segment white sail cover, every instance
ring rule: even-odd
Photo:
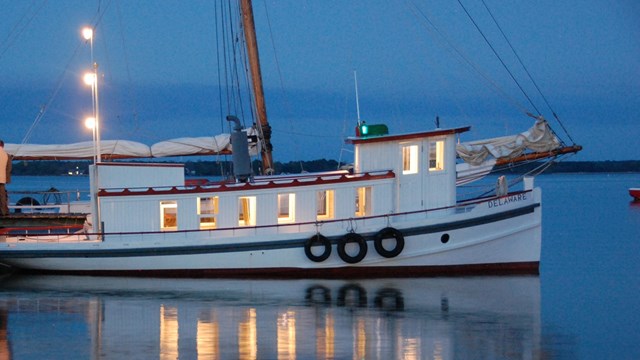
[[[160,142],[152,145],[150,150],[154,157],[165,157],[185,155],[203,155],[222,152],[221,151],[229,149],[230,141],[230,134],[222,134],[212,137],[178,138]]]
[[[92,141],[67,144],[5,144],[5,151],[10,154],[15,158],[30,159],[68,159],[91,158],[95,156],[95,148]],[[124,140],[105,140],[100,142],[101,148],[101,153],[105,155],[111,155],[121,157],[151,157],[149,146],[136,142]]]
[[[471,165],[481,165],[490,155],[497,159],[500,158],[513,158],[521,155],[527,150],[535,152],[544,152],[551,151],[560,147],[560,142],[550,129],[547,123],[543,118],[539,117],[533,127],[526,131],[516,135],[462,143],[457,145],[457,149],[458,156]]]
[[[137,142],[125,140],[100,140],[101,155],[106,158],[152,158],[197,155],[208,155],[231,152],[230,134],[221,134],[211,137],[179,138],[163,141],[150,146]],[[96,152],[94,143],[90,141],[70,144],[50,144],[46,145],[36,144],[5,144],[5,151],[16,159],[92,159]],[[257,144],[249,142],[249,155],[256,155],[259,151]],[[245,130],[248,136],[255,136],[256,130],[252,128]]]

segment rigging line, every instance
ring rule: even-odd
[[[503,60],[499,55],[488,39],[482,31],[478,25],[462,3],[461,0],[458,0],[458,2],[473,24],[478,31],[484,39],[494,54],[498,59],[512,79],[537,113],[540,114],[540,112],[526,92],[522,87],[513,74],[509,69],[506,64]]]
[[[222,20],[222,35],[223,45],[224,75],[225,89],[227,112],[231,113],[232,105],[232,92],[230,88],[231,84],[229,71],[230,67],[229,62],[229,56],[228,52],[229,46],[229,37],[231,37],[231,43],[233,43],[233,36],[227,33],[230,32],[230,27],[228,24],[229,20],[227,18],[227,14],[231,19],[230,1],[227,2],[228,7],[224,10],[224,3],[221,3],[222,12],[221,16]]]
[[[281,90],[284,94],[285,90],[283,78],[280,63],[276,49],[273,33],[272,27],[269,15],[267,6],[266,1],[263,1],[266,17],[267,22],[269,30],[269,34],[273,51],[277,71]],[[284,96],[285,106],[290,113],[291,110],[291,105],[288,100],[288,96]]]
[[[34,6],[35,0],[31,4],[29,8],[25,13],[10,31],[7,37],[0,47],[0,59],[6,53],[14,42],[18,39],[20,35],[34,19],[47,2],[49,0],[44,0],[31,16],[27,19],[26,19],[26,23],[23,23],[28,14]]]
[[[234,89],[234,103],[236,111],[244,126],[246,127],[246,122],[244,112],[243,99],[241,91],[241,81],[238,63],[242,64],[242,60],[244,57],[241,50],[245,47],[241,43],[245,37],[240,35],[245,31],[243,30],[242,21],[237,21],[237,25],[232,23],[235,18],[230,16],[230,28],[238,30],[236,32],[232,32],[232,59],[231,69],[230,67],[231,73],[232,89]],[[242,15],[239,8],[236,13]],[[244,67],[246,70],[246,64]]]
[[[416,18],[420,20],[421,18],[435,28],[435,27],[426,16],[427,15],[422,14],[415,4],[416,3],[411,4],[407,0],[405,4]],[[445,88],[450,94],[454,88],[449,80],[439,72],[435,72],[434,74],[439,77],[438,78],[444,85]],[[463,117],[470,119],[472,118],[463,107],[460,101],[455,97],[453,97],[455,106]],[[429,56],[424,57],[432,68],[436,67],[434,59],[431,52],[428,52]],[[439,34],[433,32],[433,30],[425,26],[425,29],[430,33],[431,33],[434,39],[438,39],[436,36]],[[439,45],[446,51],[450,52],[451,50],[444,47],[441,42]],[[519,107],[517,103],[516,102],[516,107]],[[442,36],[444,39],[444,35],[439,35]],[[436,32],[438,32],[436,27]],[[450,46],[454,48],[451,44]],[[474,68],[471,66],[472,70]]]
[[[233,52],[233,71],[235,87],[237,95],[238,108],[240,112],[240,118],[244,127],[246,128],[246,117],[244,114],[244,109],[242,93],[242,80],[245,81],[244,85],[246,88],[250,88],[249,83],[250,82],[249,77],[250,77],[247,62],[247,57],[243,50],[246,49],[243,22],[238,20],[238,31],[233,38],[237,39],[234,43]],[[253,104],[251,95],[249,97],[249,106],[250,118],[254,119]],[[241,64],[245,72],[241,72],[238,64]],[[238,13],[242,16],[241,12]]]
[[[239,104],[239,108],[242,114],[241,121],[246,128],[246,119],[245,121],[242,91],[243,88],[250,88],[248,84],[249,82],[248,67],[245,52],[244,54],[244,49],[246,49],[246,42],[244,34],[243,21],[238,21],[238,32],[236,35],[236,40],[234,48],[234,65],[233,69],[234,73],[234,79],[237,93],[237,97]],[[249,96],[249,110],[252,115],[253,109],[251,99]],[[241,68],[238,66],[239,62],[242,66]],[[244,80],[244,83],[241,81]]]
[[[457,47],[453,43],[429,18],[426,14],[413,3],[409,3],[413,8],[414,14],[418,14],[433,30],[438,37],[444,40],[449,49],[443,45],[439,45],[446,50],[452,50],[465,62],[498,93],[510,102],[514,106],[524,113],[528,112],[527,108],[518,101],[508,94],[494,81],[473,63],[468,56],[467,56]],[[433,32],[430,28],[425,26],[426,31]]]
[[[130,67],[129,56],[127,49],[125,36],[123,31],[124,27],[123,25],[121,8],[117,2],[116,4],[116,14],[117,14],[120,31],[120,36],[124,54],[125,64],[126,70],[127,80],[129,87],[133,109],[134,127],[131,133],[136,132],[139,128],[137,105],[137,98],[135,90],[133,84]]]
[[[51,104],[57,95],[61,88],[67,73],[68,69],[70,68],[71,64],[76,57],[83,42],[80,42],[76,47],[76,48],[72,55],[69,59],[63,71],[56,81],[56,85],[53,91],[48,100],[45,104],[41,106],[40,110],[27,132],[23,138],[21,144],[26,144],[29,140],[31,136],[33,131],[42,119],[48,108]]]
[[[574,145],[575,143],[566,129],[560,120],[556,113],[532,76],[519,55],[508,38],[504,32],[502,28],[484,0],[482,2],[487,11],[499,30],[506,42],[509,46],[513,52],[516,58],[521,65],[527,75],[540,95],[551,112],[562,128],[565,133]]]
[[[218,78],[218,90],[219,110],[220,128],[223,132],[225,127],[224,120],[224,115],[222,106],[223,102],[222,91],[223,91],[222,86],[221,62],[220,49],[220,34],[219,30],[222,25],[219,22],[218,16],[219,16],[221,21],[223,16],[222,2],[220,4],[221,8],[220,10],[221,14],[218,15],[218,6],[214,6],[215,35],[216,47],[217,76]]]
[[[65,78],[69,68],[70,68],[71,64],[78,54],[79,51],[83,42],[84,41],[79,42],[70,58],[69,59],[63,71],[59,77],[56,83],[54,90],[46,103],[42,105],[36,117],[27,131],[25,135],[22,140],[21,144],[26,144],[29,140],[33,132],[36,127],[40,122],[44,116],[49,107],[61,89]],[[100,13],[98,12],[95,16],[93,22],[96,28],[101,19],[104,12]],[[104,9],[108,8],[108,4]]]

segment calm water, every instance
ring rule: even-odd
[[[640,358],[640,278],[640,205],[631,204],[627,188],[640,186],[640,174],[599,175],[549,175],[538,177],[535,182],[543,188],[543,247],[540,277],[500,277],[389,279],[359,281],[289,280],[285,281],[191,280],[79,277],[8,277],[0,281],[0,359],[65,359],[70,358],[159,359],[316,359],[563,359]],[[22,180],[34,190],[53,185],[58,189],[75,190],[86,178],[16,178],[9,190],[16,189]]]

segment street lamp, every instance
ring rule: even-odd
[[[92,71],[85,74],[83,79],[86,85],[91,86],[92,92],[93,117],[89,118],[85,120],[85,126],[90,127],[93,133],[94,148],[95,152],[93,169],[94,173],[94,178],[92,182],[92,196],[94,200],[92,202],[93,212],[96,216],[95,222],[98,232],[102,231],[99,200],[98,196],[99,182],[97,164],[101,162],[100,119],[99,109],[98,82],[98,63],[94,62],[93,47],[93,37],[94,33],[93,28],[89,27],[82,28],[82,35],[84,39],[90,42],[91,56]]]
[[[93,71],[84,75],[84,82],[92,88],[92,100],[94,124],[93,128],[94,134],[94,140],[96,155],[94,159],[95,162],[101,162],[100,129],[99,101],[98,90],[98,71],[97,73],[98,66],[97,62],[94,62],[93,55],[93,43],[94,31],[92,27],[84,27],[82,30],[82,37],[90,43],[91,60]]]

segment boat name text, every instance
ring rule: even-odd
[[[501,198],[494,200],[488,202],[488,206],[489,208],[502,206],[514,202],[523,201],[527,199],[527,195],[526,193],[522,193],[520,194],[514,195]]]

